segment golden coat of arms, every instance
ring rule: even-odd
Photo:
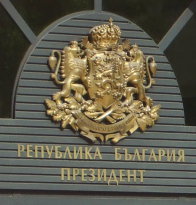
[[[49,65],[52,71],[51,76],[55,83],[62,86],[62,90],[53,95],[52,100],[46,98],[47,114],[52,116],[53,121],[60,121],[62,128],[72,127],[75,131],[79,131],[82,136],[84,136],[94,142],[97,139],[104,141],[112,140],[113,143],[116,143],[138,129],[145,131],[147,127],[152,126],[159,117],[158,112],[160,105],[153,106],[153,100],[146,95],[145,91],[151,87],[154,82],[152,78],[155,75],[157,66],[153,57],[148,55],[147,58],[136,44],[132,45],[129,40],[125,40],[120,43],[120,38],[121,32],[119,27],[113,23],[110,18],[109,23],[93,27],[90,31],[89,35],[80,42],[75,41],[71,41],[69,46],[64,48],[62,51],[54,50],[49,58]]]

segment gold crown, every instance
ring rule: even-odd
[[[120,38],[121,32],[120,28],[117,26],[113,24],[113,21],[111,17],[109,20],[109,24],[105,24],[93,27],[90,31],[91,38],[93,45],[97,48],[108,48],[112,47],[117,44]]]

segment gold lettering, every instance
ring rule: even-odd
[[[91,153],[90,153],[92,149],[92,147],[85,147],[85,159],[93,159]]]
[[[102,156],[100,151],[98,147],[96,147],[95,154],[94,155],[94,159],[99,158],[97,159],[102,159]]]
[[[67,179],[69,182],[71,178],[70,177],[70,168],[61,168],[61,180],[65,180],[65,170],[67,173],[66,177],[67,175]]]
[[[166,154],[165,150],[161,149],[159,149],[158,152],[158,160],[161,161],[162,161],[162,159],[165,155]]]
[[[144,174],[145,170],[138,170],[138,171],[140,174],[140,182],[143,183],[144,181]]]
[[[34,156],[30,154],[34,153],[33,152],[32,145],[27,145],[27,157],[32,158]]]
[[[133,160],[136,160],[136,157],[138,161],[141,161],[141,157],[138,149],[135,149],[134,151]]]
[[[171,154],[169,149],[168,151],[167,149],[167,161],[175,161],[176,159],[176,150],[171,150]]]
[[[142,149],[142,161],[146,161],[146,152],[149,150],[147,149]]]
[[[136,170],[127,170],[127,179],[129,183],[131,180],[131,176],[133,178],[133,182],[136,182],[137,179]],[[131,174],[131,172],[132,172],[132,173]]]
[[[41,153],[41,158],[44,158],[44,146],[40,145],[35,145],[35,158],[39,158],[39,153]]]
[[[151,160],[157,161],[157,159],[156,155],[154,151],[154,149],[152,149],[149,157],[149,161],[153,161]]]
[[[115,170],[112,169],[108,180],[108,185],[109,185],[113,182],[117,184],[115,185],[118,185],[118,181],[116,175]]]
[[[125,181],[124,176],[125,178],[125,170],[119,170],[119,180],[120,182],[124,182]]]
[[[132,156],[129,152],[128,154],[128,149],[126,148],[122,149],[124,150],[125,156],[125,160],[127,161],[128,160],[132,160]]]
[[[55,146],[55,158],[62,158],[62,152],[60,151],[61,147],[62,146]]]
[[[83,159],[83,153],[82,155],[83,151],[82,153],[83,149],[84,148],[80,147],[77,149],[75,146],[74,148],[74,159],[79,159],[77,158],[82,159]]]
[[[17,156],[20,157],[21,157],[22,154],[25,150],[25,146],[24,145],[18,144],[18,149],[17,154],[18,152]]]
[[[73,168],[73,180],[75,181],[77,177],[79,174],[79,169],[77,168]]]
[[[121,149],[119,148],[115,148],[115,160],[121,160],[121,155],[118,151]]]
[[[81,177],[82,181],[87,181],[86,177],[87,175],[86,171],[88,170],[86,169],[81,169]]]
[[[103,181],[106,182],[107,178],[107,174],[106,169],[98,169],[97,172],[97,177],[98,181],[102,181],[102,177],[103,179]]]
[[[71,151],[70,151],[69,147],[66,147],[63,158],[66,159],[68,154],[68,158],[71,159],[72,159]]]
[[[179,149],[178,151],[178,155],[179,157],[177,161],[178,162],[185,162],[185,151],[183,149]]]
[[[90,174],[89,172],[89,174],[90,178],[89,176],[89,181],[93,182],[93,180],[94,182],[96,178],[95,175],[95,170],[93,169],[89,169]]]
[[[52,146],[49,148],[50,147],[46,145],[45,149],[46,148],[47,155],[48,153],[48,158],[51,158],[53,152],[54,146]]]

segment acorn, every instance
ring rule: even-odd
[[[60,70],[61,74],[64,74],[65,73],[64,70]]]
[[[49,57],[49,64],[50,68],[54,71],[57,63],[57,58],[56,57],[52,55],[52,56]]]
[[[47,110],[47,115],[53,115],[54,113],[54,111],[52,110]]]
[[[51,75],[52,80],[53,79],[55,79],[55,75],[56,76],[53,72]]]
[[[152,61],[149,66],[150,68],[150,70],[153,76],[155,76],[157,68],[157,65],[155,61]]]

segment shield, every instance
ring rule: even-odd
[[[98,103],[105,109],[109,108],[112,105],[118,103],[121,99],[125,90],[126,85],[125,84],[125,80],[123,76],[123,72],[124,62],[123,58],[113,51],[106,51],[102,52],[96,53],[89,59],[88,63],[89,65],[89,70],[87,79],[88,83],[87,88],[89,95],[91,99]]]
[[[156,70],[156,64],[152,56],[145,57],[137,45],[131,45],[129,40],[125,40],[121,45],[119,41],[121,32],[119,27],[113,24],[111,18],[108,24],[93,27],[90,31],[89,37],[84,38],[82,42],[72,41],[68,47],[65,47],[63,51],[59,51],[53,50],[49,60],[49,65],[53,72],[51,76],[58,85],[62,85],[62,90],[53,95],[52,100],[48,99],[46,101],[48,115],[52,116],[53,121],[61,121],[62,128],[69,126],[93,142],[97,139],[104,141],[111,140],[114,144],[139,128],[144,131],[149,127],[153,125],[158,118],[159,105],[153,106],[153,101],[150,97],[146,96],[145,89],[150,88],[153,82],[152,75]],[[147,79],[147,85],[142,84]]]

